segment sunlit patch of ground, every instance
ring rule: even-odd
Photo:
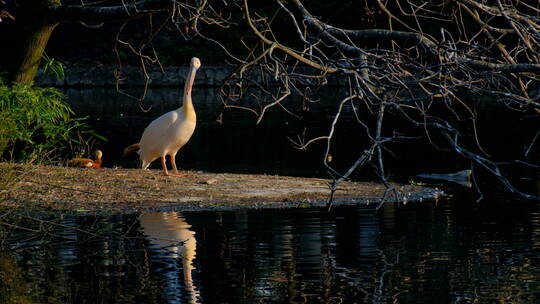
[[[11,185],[10,190],[1,197],[3,206],[13,208],[32,208],[52,210],[95,211],[180,210],[208,210],[242,208],[277,208],[325,206],[330,193],[328,185],[330,180],[311,178],[262,175],[211,173],[184,171],[185,177],[165,177],[160,170],[120,169],[103,168],[98,170],[47,166],[28,166],[0,163],[0,170],[6,172],[16,170],[18,179],[15,185]],[[334,197],[334,203],[341,204],[378,203],[386,188],[379,183],[355,182],[344,182],[339,185]],[[441,195],[440,191],[431,188],[409,185],[393,185],[399,193],[398,201],[408,201],[437,198]],[[388,199],[396,202],[395,196],[390,193]]]

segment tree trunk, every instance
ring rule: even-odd
[[[15,20],[10,31],[5,44],[7,56],[1,58],[3,68],[7,73],[6,77],[8,83],[16,82],[19,83],[32,82],[37,72],[38,67],[48,41],[54,29],[58,23],[54,21],[48,13],[51,6],[58,4],[58,0],[42,0],[38,1],[21,1],[21,5],[15,14]]]

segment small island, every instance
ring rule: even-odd
[[[9,192],[3,203],[3,207],[18,208],[31,208],[54,211],[95,212],[131,212],[157,210],[193,211],[202,210],[229,210],[243,208],[293,208],[322,207],[326,206],[330,193],[329,184],[331,180],[312,178],[265,175],[197,172],[193,171],[183,171],[184,176],[171,178],[163,175],[161,170],[120,169],[106,168],[95,170],[42,165],[34,166],[0,163],[1,171],[16,170],[20,179]],[[346,181],[339,184],[333,200],[333,205],[352,204],[379,204],[386,188],[380,183]],[[389,192],[384,202],[404,202],[438,198],[443,194],[439,190],[422,186],[392,184],[398,194],[398,199]]]

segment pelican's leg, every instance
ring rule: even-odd
[[[168,173],[166,161],[166,155],[162,155],[161,158],[161,163],[164,171],[164,175],[166,176],[170,176],[170,174]]]
[[[175,157],[176,154],[172,154],[171,156],[170,154],[170,159],[171,165],[173,169],[174,174],[170,174],[170,175],[180,177],[184,176],[186,174],[179,174],[177,168],[176,164]]]
[[[177,154],[172,154],[171,156],[170,154],[170,159],[171,165],[173,169],[174,174],[178,174],[177,165],[176,166],[175,155]]]

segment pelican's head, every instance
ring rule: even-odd
[[[191,60],[190,65],[196,69],[200,68],[201,64],[201,62],[198,57],[193,57]]]
[[[101,150],[96,150],[93,152],[93,156],[97,159],[101,159],[102,158],[102,154],[103,154]]]

